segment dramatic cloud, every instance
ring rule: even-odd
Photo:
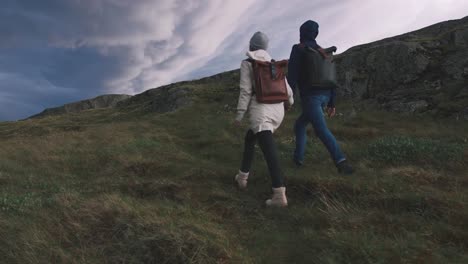
[[[247,49],[250,36],[259,29],[270,36],[270,51],[275,58],[286,58],[289,54],[290,46],[298,41],[298,26],[307,19],[313,19],[321,23],[319,41],[323,46],[336,45],[343,51],[351,46],[406,32],[444,20],[460,18],[468,12],[468,2],[463,0],[395,0],[391,1],[357,0],[331,0],[325,1],[285,0],[132,0],[43,0],[39,1],[21,0],[3,0],[0,9],[0,120],[12,120],[26,117],[46,108],[107,93],[122,93],[133,94],[178,80],[197,78],[227,70],[237,68]]]

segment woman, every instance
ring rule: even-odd
[[[235,179],[240,189],[245,189],[247,186],[247,182],[254,155],[254,148],[257,140],[266,160],[272,181],[273,197],[266,201],[267,206],[277,206],[282,207],[287,206],[286,189],[284,185],[282,172],[280,168],[276,146],[273,137],[273,133],[280,125],[284,116],[285,106],[283,102],[274,104],[265,104],[257,102],[255,94],[253,94],[254,88],[253,68],[249,61],[245,60],[241,62],[240,75],[240,94],[237,109],[236,124],[239,125],[246,112],[249,112],[249,117],[250,125],[245,137],[243,157],[241,167]],[[250,41],[250,46],[247,55],[249,59],[264,61],[271,61],[271,57],[266,50],[268,47],[268,38],[263,32],[256,32],[252,37]],[[294,103],[292,90],[286,80],[288,95],[288,107]]]

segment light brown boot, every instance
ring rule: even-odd
[[[247,182],[249,174],[249,172],[245,173],[239,170],[238,174],[236,174],[235,179],[235,180],[237,183],[239,188],[242,189],[246,189],[247,187]]]
[[[286,196],[286,188],[284,187],[280,187],[278,188],[272,188],[273,192],[273,195],[271,199],[266,200],[266,205],[269,206],[286,207],[288,204]]]

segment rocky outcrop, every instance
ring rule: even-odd
[[[104,95],[94,98],[68,104],[58,107],[45,109],[44,111],[29,118],[36,118],[53,115],[58,115],[68,113],[76,113],[87,110],[96,109],[115,107],[118,103],[127,100],[133,96],[127,95],[121,95],[112,94],[108,95]]]
[[[367,44],[354,47],[335,57],[337,64],[338,79],[341,86],[340,95],[358,99],[369,99],[377,103],[387,110],[412,113],[425,112],[447,115],[460,115],[468,105],[468,17],[462,19],[444,22],[413,32]]]

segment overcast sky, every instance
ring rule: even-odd
[[[237,68],[245,55],[251,35],[260,29],[270,37],[270,52],[275,59],[288,58],[292,44],[299,42],[298,28],[305,20],[312,19],[320,24],[319,44],[323,46],[336,45],[340,53],[355,45],[365,43],[415,30],[442,21],[461,18],[468,15],[468,0],[462,0],[250,0],[32,0],[2,0],[0,7],[0,121],[21,119],[51,107],[108,93],[136,94],[148,89],[177,81],[198,78]]]

